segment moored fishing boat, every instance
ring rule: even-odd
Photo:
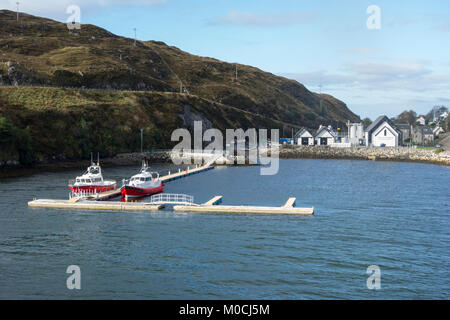
[[[143,161],[142,167],[139,173],[131,177],[128,181],[124,181],[121,191],[122,196],[126,199],[142,197],[151,195],[163,192],[164,185],[159,178],[159,174],[156,172],[150,172],[147,163]]]
[[[77,176],[75,180],[70,180],[68,185],[73,193],[81,193],[90,194],[99,193],[116,189],[116,181],[112,180],[104,180],[102,175],[102,171],[98,161],[96,165],[93,161],[91,156],[91,164],[83,175]]]

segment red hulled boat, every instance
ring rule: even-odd
[[[139,174],[132,176],[129,181],[125,181],[125,182],[121,189],[121,195],[127,200],[131,198],[135,198],[147,196],[163,192],[164,184],[160,181],[158,173],[154,172],[150,172],[146,162],[144,161],[141,169]]]
[[[69,187],[73,193],[99,193],[116,189],[116,181],[110,180],[104,180],[102,174],[101,168],[98,161],[96,165],[91,159],[91,166],[88,167],[86,172],[83,175],[79,176],[74,180],[69,181]]]

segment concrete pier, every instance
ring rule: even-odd
[[[217,205],[221,203],[222,202],[222,198],[224,197],[221,196],[215,196],[215,197],[201,205],[206,206],[208,206]]]
[[[180,170],[180,172],[175,173],[161,177],[159,179],[163,182],[167,182],[179,179],[188,176],[196,174],[210,170],[214,169],[214,167],[210,165],[204,165],[206,166],[202,166],[195,168],[191,168],[184,170]]]
[[[121,192],[120,188],[100,193],[86,196],[76,196],[69,199],[69,202],[73,203],[77,202],[81,200],[87,200],[104,201],[120,196]]]
[[[86,197],[74,197],[68,200],[59,200],[41,199],[28,202],[28,206],[32,208],[45,208],[66,209],[89,210],[151,211],[156,211],[168,205],[178,203],[173,208],[174,211],[183,212],[224,213],[276,214],[297,215],[314,215],[314,207],[308,208],[296,208],[295,205],[296,198],[289,198],[287,202],[282,206],[278,207],[270,206],[223,205],[219,205],[222,201],[222,196],[216,196],[202,204],[194,204],[192,196],[182,195],[183,196],[192,198],[189,202],[183,201],[170,201],[162,197],[160,203],[140,202],[98,201],[101,200],[106,200],[120,195],[120,189],[117,189]],[[191,169],[187,169],[176,173],[167,175],[159,178],[163,182],[167,182],[182,178],[191,175],[214,169],[212,165],[207,165]],[[171,195],[175,197],[180,195]]]
[[[308,208],[295,208],[295,198],[289,198],[285,205],[280,207],[260,206],[253,206],[237,205],[233,206],[227,205],[218,205],[222,198],[222,196],[217,196],[209,201],[201,205],[186,206],[184,205],[177,205],[173,207],[173,211],[186,212],[192,212],[215,213],[227,213],[262,214],[274,214],[297,215],[314,215],[314,207]]]
[[[233,206],[225,205],[220,205],[223,196],[217,196],[202,204],[193,204],[174,205],[173,210],[179,212],[225,213],[262,214],[308,215],[314,215],[314,207],[310,208],[295,208],[295,198],[290,198],[285,205],[279,207],[263,206],[253,206],[237,205]],[[78,199],[77,201],[67,200],[59,200],[41,199],[28,202],[28,206],[32,208],[74,209],[79,210],[97,210],[120,211],[156,211],[165,207],[166,203],[154,204],[156,203],[142,202],[96,201]]]
[[[122,202],[116,201],[106,202],[102,202],[86,200],[79,200],[76,202],[70,202],[70,200],[60,200],[41,199],[28,202],[28,206],[32,208],[42,208],[65,209],[90,210],[97,210],[120,211],[156,211],[164,207],[162,204],[157,204],[159,205],[142,202]]]

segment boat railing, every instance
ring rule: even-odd
[[[73,192],[69,193],[69,199],[75,198],[79,198],[92,197],[92,196],[97,197],[98,193],[97,190],[91,191],[86,191],[80,190],[77,192]]]
[[[152,176],[152,180],[154,181],[158,181],[160,178],[160,176],[158,172],[150,172],[151,176]]]
[[[74,186],[76,181],[75,179],[71,179],[68,181],[68,185],[70,186]]]
[[[194,204],[194,197],[190,195],[182,194],[175,194],[162,193],[154,195],[150,198],[150,203],[168,204],[172,203],[173,204]]]

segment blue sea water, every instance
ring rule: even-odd
[[[18,178],[0,180],[0,298],[5,299],[448,299],[450,288],[450,167],[413,163],[293,159],[280,161],[280,172],[273,176],[261,176],[259,167],[223,167],[166,184],[165,192],[192,194],[198,204],[218,195],[223,195],[223,204],[282,205],[290,197],[297,197],[297,206],[315,206],[315,216],[305,216],[193,213],[175,213],[168,209],[153,213],[29,209],[26,202],[35,198],[66,199],[68,195],[67,180],[82,172],[75,171],[44,173]],[[81,270],[81,290],[69,290],[66,286],[68,265],[78,265]],[[366,283],[368,276],[366,270],[372,264],[381,268],[381,290],[368,290]],[[121,180],[134,174],[138,167],[104,168],[105,177]],[[167,164],[153,167],[162,174],[176,168]]]

